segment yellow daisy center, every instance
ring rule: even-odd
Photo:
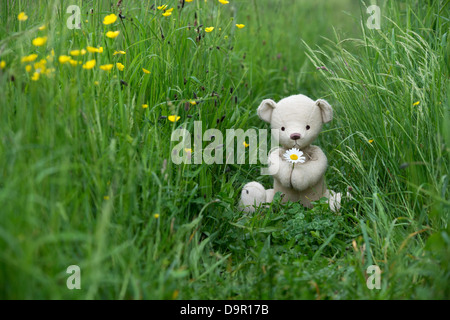
[[[296,161],[294,160],[298,160],[298,156],[295,154],[291,154],[290,157],[290,159]]]

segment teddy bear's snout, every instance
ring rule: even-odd
[[[298,133],[294,133],[290,135],[290,139],[295,140],[297,140],[301,138],[301,135]]]

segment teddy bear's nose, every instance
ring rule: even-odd
[[[297,140],[301,138],[301,135],[298,133],[294,133],[290,135],[290,139],[295,140]]]

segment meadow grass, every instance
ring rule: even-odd
[[[449,163],[450,123],[449,107],[449,1],[381,1],[381,30],[370,30],[366,26],[366,3],[352,0],[303,1],[235,0],[224,6],[217,1],[164,1],[174,12],[166,18],[157,1],[93,1],[6,1],[0,4],[0,91],[0,297],[7,299],[393,299],[445,299],[450,297]],[[243,215],[237,208],[241,185],[257,179],[269,187],[272,179],[260,176],[260,165],[176,165],[171,162],[171,133],[180,126],[193,132],[193,122],[201,120],[205,129],[268,128],[256,115],[256,108],[264,98],[276,99],[299,93],[328,100],[334,108],[335,120],[325,127],[317,142],[328,156],[327,182],[331,189],[344,192],[351,186],[353,199],[344,202],[339,214],[332,213],[322,200],[310,211],[293,202],[282,206],[278,195],[270,207],[251,215]],[[67,290],[67,266],[78,265],[81,269],[82,290]],[[367,289],[367,267],[376,264],[382,270],[380,291]],[[67,29],[68,5],[81,7],[81,29]],[[71,57],[75,66],[58,61],[60,56],[88,47],[103,48],[103,52]],[[103,24],[104,17],[112,13],[124,16],[110,25]],[[33,46],[32,39],[48,36],[44,46]],[[92,70],[83,69],[83,64],[95,58],[97,64]],[[32,62],[20,62],[23,57],[34,53],[39,56]],[[106,31],[121,31],[117,39],[106,38]],[[26,12],[28,20],[18,21],[19,12]],[[99,66],[113,64],[112,71],[101,70]],[[115,65],[120,62],[126,67],[121,72]],[[39,81],[31,79],[40,68]],[[169,121],[169,116],[180,116],[179,121]]]

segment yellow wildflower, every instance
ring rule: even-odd
[[[117,37],[120,33],[120,31],[108,31],[106,34],[107,37],[113,39]]]
[[[172,115],[170,116],[168,116],[168,120],[172,122],[176,122],[181,118],[180,116]]]
[[[76,66],[82,63],[81,61],[78,61],[71,59],[70,58],[69,62],[71,65],[75,67]]]
[[[85,69],[89,70],[95,67],[96,63],[96,62],[95,58],[94,60],[87,61],[83,66],[83,69]]]
[[[115,55],[120,54],[124,55],[127,53],[124,51],[116,51],[112,54]]]
[[[32,66],[31,65],[27,65],[25,68],[25,69],[27,72],[31,72],[32,68]]]
[[[208,33],[213,31],[214,29],[214,27],[208,27],[204,29],[206,30],[205,31]]]
[[[38,28],[41,32],[42,31],[46,29],[46,25],[43,25]]]
[[[143,108],[145,109],[148,108],[148,104],[143,104],[142,107]]]
[[[148,74],[152,73],[151,72],[143,68],[144,69],[142,69],[144,73]]]
[[[115,65],[111,64],[107,64],[105,65],[101,65],[99,68],[102,70],[106,71],[110,71],[113,67]]]
[[[160,5],[162,6],[158,6],[157,9],[159,10],[163,10],[167,8],[167,5]]]
[[[88,46],[87,48],[86,48],[88,52],[93,53],[102,53],[103,51],[103,47],[97,48]]]
[[[374,142],[374,141],[375,140],[371,139],[367,141],[370,143],[370,144]]]
[[[4,69],[6,66],[6,62],[5,61],[1,61],[0,64],[0,69]]]
[[[194,0],[185,0],[185,2],[192,2]]]
[[[155,219],[157,219],[161,216],[157,213],[156,213],[153,215]]]
[[[122,63],[117,63],[116,66],[119,71],[123,71],[125,67]]]
[[[183,150],[187,153],[192,153],[192,149],[190,148],[186,148]]]
[[[82,50],[74,50],[70,51],[70,55],[73,56],[85,55],[86,54],[86,50],[84,49],[80,49]]]
[[[38,72],[34,72],[33,76],[31,78],[32,81],[38,81],[40,77],[40,74]]]
[[[167,17],[171,15],[173,13],[171,12],[164,12],[162,15],[165,17]]]
[[[189,101],[191,105],[196,105],[197,103],[198,102],[191,100],[193,101]]]
[[[32,43],[35,46],[40,46],[44,45],[47,41],[47,37],[45,36],[43,37],[38,37],[33,40]]]
[[[244,28],[246,26],[243,24],[236,24],[236,28],[237,27],[240,29]]]
[[[29,18],[28,17],[25,13],[26,12],[21,12],[20,14],[19,12],[18,19],[20,21],[25,21]]]
[[[249,144],[244,141],[243,144],[245,148],[249,147]]]
[[[414,103],[413,106],[416,106],[420,104],[420,101],[418,101]]]
[[[166,12],[171,12],[175,9],[173,8],[169,8],[171,9],[167,9]]]
[[[63,55],[59,57],[59,63],[63,64],[69,62],[70,62],[71,58],[70,56]]]
[[[218,1],[222,4],[229,4],[229,1],[225,0],[220,0]]]
[[[39,56],[36,54],[31,54],[31,55],[23,57],[21,60],[22,63],[27,62],[32,62]]]
[[[115,14],[112,14],[108,15],[104,18],[103,23],[103,24],[107,25],[112,24],[117,21],[117,16]]]

